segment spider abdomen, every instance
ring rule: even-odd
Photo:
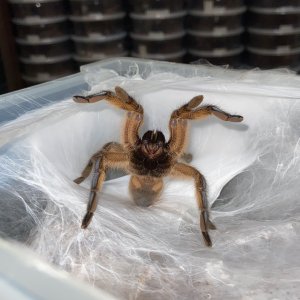
[[[147,207],[153,204],[157,201],[158,201],[163,188],[163,179],[161,178],[156,178],[148,176],[136,176],[134,175],[130,177],[129,189],[134,201],[138,206]]]

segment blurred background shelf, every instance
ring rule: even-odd
[[[152,1],[130,0],[4,0],[0,2],[0,46],[2,63],[0,63],[0,93],[19,89],[23,87],[48,81],[78,72],[80,65],[112,57],[128,56],[166,61],[189,63],[197,63],[204,60],[217,65],[228,65],[234,68],[248,68],[258,67],[263,69],[282,68],[289,68],[295,71],[300,70],[300,0],[283,1],[259,0],[163,0]]]

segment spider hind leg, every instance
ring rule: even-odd
[[[206,246],[211,247],[212,243],[207,229],[216,229],[215,225],[211,222],[209,218],[209,214],[207,205],[206,192],[206,184],[204,176],[196,169],[188,165],[180,163],[176,163],[172,171],[171,175],[177,177],[185,177],[193,179],[194,181],[196,192],[196,197],[199,211],[200,215],[200,229]]]
[[[121,144],[111,142],[106,144],[103,148],[92,156],[82,173],[81,176],[74,180],[75,183],[79,184],[88,177],[94,166],[94,170],[87,208],[87,210],[82,222],[81,228],[86,229],[90,223],[96,210],[98,202],[97,196],[97,192],[100,191],[104,180],[105,180],[106,172],[108,168],[117,168],[126,170],[128,166],[128,157]]]

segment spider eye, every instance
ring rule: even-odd
[[[159,141],[158,144],[158,146],[161,146],[159,147],[163,146],[163,142],[161,141]]]

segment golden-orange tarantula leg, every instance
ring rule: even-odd
[[[182,117],[185,113],[190,111],[200,105],[203,100],[203,96],[197,96],[192,98],[188,103],[175,110],[171,115],[169,123],[170,139],[168,143],[170,151],[171,152],[178,156],[182,156],[180,157],[187,162],[192,160],[191,154],[184,153],[188,138],[187,134],[188,130],[188,125],[186,119]]]
[[[170,138],[168,143],[169,151],[175,155],[180,156],[184,159],[185,159],[185,153],[184,153],[188,139],[188,134],[187,136],[188,129],[188,125],[187,120],[173,118],[171,117],[169,124]]]
[[[198,107],[202,102],[204,100],[202,95],[193,98],[186,104],[175,110],[171,115],[170,122],[169,121],[170,139],[168,143],[170,151],[178,156],[183,155],[187,139],[187,120],[204,119],[209,116],[213,115],[224,121],[235,122],[241,122],[243,119],[243,117],[238,115],[232,115],[224,111],[213,105],[209,105]]]
[[[185,104],[179,108],[172,112],[171,119],[175,119],[180,118],[184,119],[184,117],[182,117],[186,112],[190,112],[191,111],[195,108],[199,106],[202,102],[204,98],[203,95],[193,97],[187,104]]]
[[[86,166],[82,172],[80,177],[77,178],[73,181],[78,184],[79,184],[85,180],[90,174],[91,172],[96,159],[100,154],[101,156],[101,152],[110,150],[116,152],[120,152],[124,151],[124,150],[121,144],[115,142],[112,142],[105,144],[101,150],[97,152],[91,157]]]
[[[213,115],[220,119],[224,121],[233,122],[241,122],[243,121],[243,117],[239,115],[232,115],[222,110],[216,106],[212,105],[207,105],[202,107],[201,107],[193,111],[188,113],[184,118],[189,119],[202,119],[209,116],[209,115]]]
[[[120,87],[116,86],[118,87],[115,87],[115,92],[109,91],[102,91],[96,94],[91,95],[87,96],[75,96],[74,95],[73,100],[78,103],[94,103],[102,100],[106,100],[107,101],[111,104],[115,106],[124,110],[136,112],[141,113],[143,113],[143,109],[142,106],[137,103],[132,97],[127,94],[127,92]]]
[[[224,121],[235,122],[239,122],[243,121],[243,117],[239,115],[232,115],[222,110],[216,106],[212,105],[208,105],[200,107],[197,106],[202,102],[204,97],[201,95],[202,96],[197,96],[193,98],[186,104],[182,106],[178,109],[173,112],[171,118],[188,119],[192,120],[193,119],[203,119],[209,116],[209,115],[213,115],[220,119]]]
[[[208,229],[215,229],[214,225],[209,219],[209,215],[207,206],[206,191],[206,184],[204,176],[200,172],[194,168],[185,164],[181,163],[176,163],[172,169],[171,176],[193,178],[195,182],[197,202],[200,213],[200,227],[203,237],[205,244],[210,248],[212,244],[208,231]]]
[[[88,164],[84,170],[81,177],[74,180],[74,182],[79,183],[83,181],[87,177],[91,171],[91,164],[94,165],[94,174],[92,180],[91,188],[87,210],[82,222],[82,227],[83,229],[87,228],[91,221],[97,206],[98,202],[97,197],[97,192],[101,189],[104,179],[105,181],[106,170],[109,168],[120,168],[126,170],[128,166],[128,157],[126,153],[123,149],[121,145],[117,143],[108,143],[103,147],[101,151],[97,152],[90,160]]]
[[[97,94],[86,96],[74,96],[73,100],[78,103],[94,103],[102,100],[106,100],[111,104],[115,106],[124,110],[128,111],[123,131],[123,141],[125,148],[132,147],[135,145],[138,139],[138,132],[140,127],[143,122],[143,107],[137,103],[135,99],[129,95],[125,90],[117,86],[115,88],[115,92],[109,91],[103,91]],[[90,167],[89,165],[85,168],[87,173]]]
[[[136,143],[139,139],[139,129],[140,127],[143,123],[143,113],[133,112],[128,112],[125,121],[123,129],[122,137],[122,141],[124,146],[126,149],[134,147]]]

